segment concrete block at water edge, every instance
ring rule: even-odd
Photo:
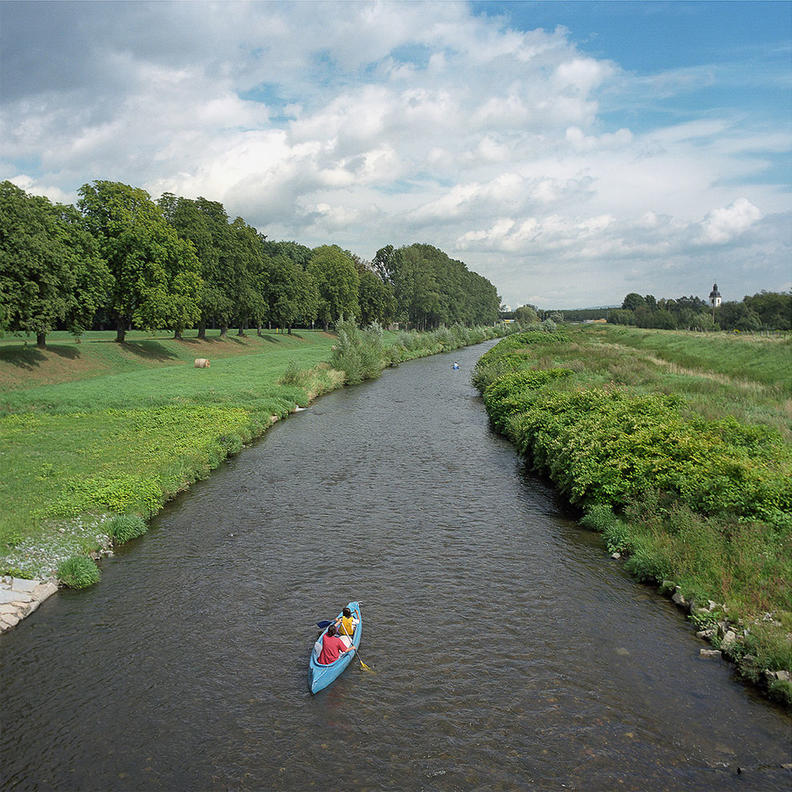
[[[10,614],[2,614],[0,617],[0,624],[2,624],[4,628],[14,627],[18,624],[20,620],[17,616]]]
[[[37,580],[31,580],[20,578],[12,578],[11,589],[22,592],[32,592],[39,583]]]
[[[12,589],[0,589],[0,604],[17,602],[24,603],[31,601],[33,598],[32,594],[16,591]]]
[[[36,600],[43,601],[58,591],[58,585],[52,582],[48,582],[44,583],[40,583],[32,592]]]

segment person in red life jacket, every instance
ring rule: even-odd
[[[342,653],[354,651],[354,647],[347,647],[345,643],[340,637],[336,635],[336,629],[334,625],[330,625],[322,639],[322,649],[317,659],[318,664],[329,664],[336,661]]]

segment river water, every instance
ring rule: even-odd
[[[273,428],[268,435],[169,505],[146,535],[103,562],[103,581],[88,592],[61,592],[0,640],[0,788],[6,790],[306,790],[333,787],[360,790],[790,790],[792,720],[733,679],[727,664],[699,658],[701,643],[672,604],[627,578],[591,535],[565,516],[551,489],[523,471],[512,446],[490,431],[485,411],[468,378],[485,345],[413,362],[385,372],[379,381],[333,393]],[[314,697],[308,693],[307,660],[319,620],[331,618],[349,599],[361,600],[364,625],[360,656],[375,673],[365,673],[356,662],[331,687]]]

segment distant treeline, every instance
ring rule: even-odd
[[[792,329],[792,292],[781,293],[762,291],[752,296],[745,296],[741,302],[724,302],[714,310],[708,303],[697,297],[681,297],[677,299],[656,299],[651,295],[642,296],[636,293],[626,295],[621,308],[607,311],[607,319],[609,323],[629,325],[645,328],[697,330],[782,331]]]
[[[642,328],[695,330],[700,331],[728,330],[749,331],[782,331],[792,329],[792,292],[781,293],[762,291],[752,296],[745,296],[741,302],[732,301],[723,303],[713,311],[712,306],[700,298],[692,296],[675,299],[656,299],[653,295],[627,294],[620,309],[605,307],[551,311],[542,310],[532,305],[525,305],[511,312],[501,314],[502,318],[512,319],[527,325],[551,317],[554,321],[579,322],[606,319],[609,323],[636,326]]]
[[[273,242],[240,217],[231,221],[222,204],[205,198],[189,199],[166,193],[155,202],[145,190],[108,180],[82,185],[76,206],[51,203],[47,198],[28,194],[8,181],[0,182],[0,331],[35,334],[41,347],[50,331],[66,328],[78,336],[85,330],[114,328],[122,342],[128,329],[172,329],[177,337],[187,328],[197,328],[201,338],[207,327],[238,327],[240,334],[250,327],[330,326],[343,317],[354,317],[363,324],[396,322],[424,331],[454,324],[469,326],[493,324],[498,318],[500,299],[493,284],[432,245],[383,246],[370,262],[333,244],[311,249],[294,241]]]

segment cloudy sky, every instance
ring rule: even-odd
[[[561,308],[616,304],[630,291],[673,297],[691,293],[706,297],[716,279],[725,299],[792,287],[792,197],[790,193],[792,134],[792,4],[785,2],[514,2],[508,3],[404,2],[5,2],[0,3],[0,175],[30,192],[73,203],[79,185],[98,178],[145,187],[156,199],[164,191],[222,201],[231,216],[240,215],[272,239],[292,239],[311,246],[334,242],[368,259],[384,244],[432,243],[493,281],[506,304]]]

